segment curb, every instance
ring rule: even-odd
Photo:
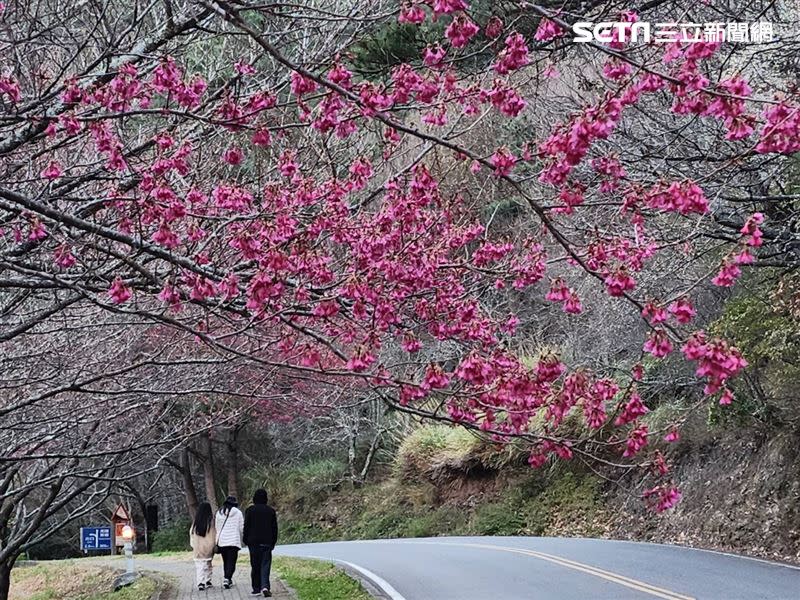
[[[288,596],[294,600],[298,600],[298,594],[293,588],[289,586],[287,582],[277,576],[275,579],[282,585],[286,592]]]
[[[299,558],[307,558],[335,564],[341,568],[347,574],[361,584],[370,596],[379,600],[407,600],[392,585],[376,574],[360,566],[350,562],[332,558],[309,555],[302,556],[296,555],[290,555]]]

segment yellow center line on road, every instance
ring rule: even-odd
[[[593,566],[557,556],[537,551],[520,548],[509,547],[486,544],[441,542],[417,542],[422,544],[445,545],[479,548],[512,553],[530,556],[591,575],[666,600],[695,600],[695,598],[665,589],[615,573],[603,570]]]

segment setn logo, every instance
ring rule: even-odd
[[[768,43],[774,40],[773,24],[769,22],[748,23],[744,22],[682,23],[673,22],[652,24],[648,22],[577,22],[572,27],[575,42],[580,43],[599,42],[603,43],[624,42],[660,43],[681,42],[685,43],[704,42],[735,42]]]

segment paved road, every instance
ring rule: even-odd
[[[293,556],[310,556],[346,562],[363,570],[386,589],[386,597],[395,600],[649,600],[656,598],[667,600],[800,600],[800,568],[718,553],[664,545],[590,539],[499,537],[445,537],[420,539],[320,543],[279,546],[276,553]]]

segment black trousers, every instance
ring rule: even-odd
[[[272,556],[272,549],[266,545],[253,545],[249,547],[251,570],[251,583],[253,592],[265,589],[270,589],[270,575]]]
[[[232,579],[235,569],[238,556],[239,548],[232,546],[220,547],[220,551],[223,561],[223,577],[226,579]]]

